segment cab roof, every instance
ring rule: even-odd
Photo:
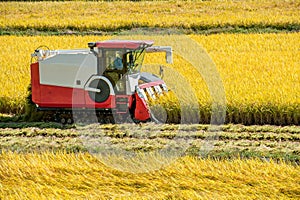
[[[96,47],[103,48],[121,49],[129,49],[133,50],[146,48],[152,46],[154,42],[149,40],[108,40],[106,41],[96,42]]]

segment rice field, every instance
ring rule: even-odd
[[[181,1],[75,1],[53,2],[48,1],[34,2],[0,2],[0,103],[0,199],[300,199],[300,127],[300,27],[300,0],[289,0],[197,1]],[[146,55],[143,71],[158,73],[159,66],[163,64],[164,78],[171,92],[158,101],[169,115],[169,122],[179,122],[181,115],[178,95],[188,110],[188,118],[198,115],[201,120],[191,124],[139,124],[73,125],[65,126],[54,123],[24,121],[27,108],[28,87],[30,83],[30,72],[31,54],[41,44],[53,49],[87,48],[87,42],[111,39],[153,39],[156,45],[173,45],[174,64],[165,64],[164,54]],[[219,100],[226,108],[225,125],[214,127],[209,125],[214,102]],[[217,100],[210,89],[215,81],[220,81],[214,86],[226,95]]]
[[[300,132],[299,126],[257,126],[223,125],[212,142],[213,147],[207,154],[203,154],[202,149],[204,143],[210,135],[209,125],[161,125],[145,124],[138,126],[133,124],[107,125],[96,125],[69,127],[64,127],[60,124],[46,123],[19,123],[0,123],[0,199],[88,199],[200,199],[252,199],[256,198],[265,199],[299,199],[300,170],[299,166],[300,156],[299,152]],[[167,148],[172,142],[176,142],[176,138],[184,141],[193,140],[189,147],[182,155],[177,155],[171,151],[162,154],[157,150]],[[94,144],[93,140],[102,141],[109,141],[108,146],[97,146],[107,150],[96,152],[94,146],[90,148],[87,143]],[[178,151],[179,146],[170,146],[172,150]],[[91,137],[86,140],[81,137],[87,135]],[[114,150],[109,152],[107,147]]]
[[[300,87],[299,48],[300,40],[299,33],[279,34],[239,34],[195,35],[185,36],[202,48],[212,60],[220,76],[226,97],[226,103],[227,109],[226,122],[231,123],[256,124],[299,124],[300,96]],[[30,55],[39,45],[45,45],[52,49],[86,48],[87,42],[109,39],[113,36],[5,36],[0,36],[0,42],[6,46],[7,51],[0,52],[1,75],[0,112],[21,114],[25,112],[27,89],[30,82]],[[202,123],[209,123],[211,111],[212,98],[208,90],[207,81],[204,76],[209,73],[204,67],[200,65],[200,74],[180,53],[180,48],[186,48],[187,44],[179,44],[175,41],[184,36],[177,35],[163,36],[150,36],[134,35],[132,39],[153,39],[156,45],[166,45],[167,40],[174,49],[174,61],[173,65],[165,64],[164,55],[150,54],[145,57],[145,66],[143,70],[158,73],[158,64],[164,64],[166,68],[164,78],[170,88],[179,90],[183,85],[175,86],[179,76],[174,76],[174,70],[189,84],[195,95],[198,102]],[[164,105],[171,113],[178,109],[178,103],[169,98]],[[171,120],[176,122],[177,112]],[[129,36],[120,36],[117,38],[125,38]],[[194,49],[186,49],[192,52]],[[199,56],[198,60],[203,59]]]
[[[166,34],[171,34],[167,41],[177,47],[174,52],[174,64],[167,67],[165,81],[170,83],[171,89],[184,87],[172,84],[180,76],[193,92],[200,109],[191,112],[201,117],[200,123],[209,123],[214,101],[210,88],[214,80],[207,81],[205,74],[210,74],[210,71],[199,65],[200,77],[190,62],[181,55],[181,50],[187,48],[188,44],[180,44],[176,42],[181,36],[176,35],[183,29],[185,33],[208,33],[212,35],[200,35],[188,34],[187,37],[198,44],[212,60],[220,77],[222,88],[226,97],[226,123],[261,124],[272,124],[281,125],[294,124],[298,125],[300,120],[299,95],[300,91],[299,76],[299,11],[300,2],[296,0],[281,1],[277,0],[263,1],[256,0],[250,1],[213,1],[176,1],[176,3],[165,1],[151,1],[131,2],[125,1],[107,2],[103,1],[99,2],[70,1],[66,2],[0,2],[0,31],[1,35],[0,40],[4,50],[0,54],[1,75],[0,112],[15,114],[24,114],[26,105],[27,88],[30,81],[29,73],[30,55],[37,46],[45,45],[53,49],[85,48],[87,42],[122,37],[122,33],[133,35],[132,39],[154,39],[157,45],[164,44],[166,36],[155,35],[157,29]],[[162,102],[169,115],[169,122],[179,122],[180,109],[177,102],[171,95]],[[144,70],[155,72],[156,68],[146,67],[163,62],[163,56],[147,56]],[[220,32],[247,33],[256,32],[252,34],[211,34]],[[100,36],[75,36],[74,33],[79,35],[92,34],[100,34]],[[52,34],[64,34],[60,37],[48,36]],[[181,99],[192,99],[185,95],[181,95]],[[194,56],[199,61],[201,57]],[[174,71],[179,75],[174,77]],[[193,52],[193,48],[186,51]],[[145,33],[143,30],[151,30]]]
[[[35,31],[66,32],[70,31],[91,32],[96,31],[101,32],[126,30],[134,28],[146,27],[165,28],[175,28],[193,31],[202,31],[213,32],[222,29],[229,31],[239,32],[246,32],[245,28],[260,29],[282,31],[280,30],[293,31],[299,30],[299,16],[300,0],[289,0],[285,1],[277,0],[259,1],[261,0],[225,1],[220,1],[216,0],[208,1],[194,1],[148,1],[132,2],[126,1],[104,2],[85,2],[81,1],[61,2],[0,2],[0,29],[3,35],[11,33],[18,34],[18,31],[27,31],[34,34]]]
[[[266,162],[255,159],[245,160],[225,160],[199,159],[187,156],[177,160],[165,168],[147,173],[129,173],[116,170],[109,167],[104,164],[99,160],[89,154],[82,153],[78,154],[67,154],[63,152],[55,154],[50,152],[42,154],[34,153],[20,154],[8,152],[0,154],[0,199],[7,199],[125,199],[257,199],[299,199],[300,196],[299,191],[300,171],[299,166],[294,166],[283,162],[277,163],[273,161]],[[153,162],[152,158],[148,158],[149,163]]]

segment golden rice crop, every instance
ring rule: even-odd
[[[205,35],[190,35],[188,37],[195,41],[205,49],[214,62],[220,75],[225,90],[227,109],[227,121],[238,123],[271,123],[280,124],[299,123],[300,88],[299,79],[300,73],[299,62],[300,58],[299,49],[299,33],[292,33],[288,34],[224,34],[204,36]],[[27,87],[30,81],[30,55],[37,46],[42,45],[46,45],[53,49],[86,48],[87,42],[101,40],[109,38],[110,37],[86,36],[38,36],[34,37],[28,36],[21,37],[11,36],[1,36],[0,39],[1,44],[5,44],[4,51],[0,52],[1,77],[0,110],[3,112],[20,112],[23,110],[27,93]],[[196,99],[204,112],[202,118],[209,120],[210,111],[211,97],[205,82],[199,73],[180,55],[174,49],[174,65],[165,65],[174,70],[166,71],[165,78],[170,83],[169,88],[183,87],[175,84],[181,78],[191,85],[196,96]],[[146,56],[145,64],[156,63],[165,63],[163,55],[150,54]],[[133,36],[134,39],[151,39],[155,41],[157,46],[161,44],[166,40],[166,36]],[[175,42],[180,36],[173,35],[169,37],[171,41]],[[149,70],[158,73],[158,67],[152,69],[146,66],[144,70]],[[190,48],[184,44],[179,44],[184,48]],[[174,76],[174,71],[180,76]]]
[[[282,29],[293,29],[293,26],[299,26],[300,19],[299,14],[300,4],[300,0],[292,0],[284,1],[280,0],[262,1],[258,0],[236,1],[231,0],[227,1],[211,0],[213,1],[153,1],[131,2],[126,1],[114,2],[0,2],[0,28],[5,31],[11,29],[24,30],[33,29],[45,31],[69,30],[96,30],[105,31],[125,29],[140,27],[173,27],[197,30],[198,29],[204,29],[225,27],[232,29],[235,27],[266,27]]]
[[[227,113],[227,122],[251,124],[256,123],[262,124],[267,123],[282,124],[299,123],[300,101],[300,87],[299,48],[300,41],[298,32],[295,34],[255,34],[245,35],[239,34],[235,35],[231,34],[212,35],[208,36],[192,35],[191,38],[200,44],[204,48],[215,63],[221,77],[224,87],[226,95]],[[188,80],[195,90],[200,105],[205,109],[211,105],[206,103],[211,101],[209,93],[202,78],[199,77],[199,73],[187,62],[183,60],[179,57],[172,66]],[[149,58],[149,62],[162,62],[162,58],[158,61],[154,56]],[[205,114],[202,118],[209,119],[209,115]],[[177,76],[172,82],[178,82]],[[190,48],[187,46],[182,45],[182,48]],[[208,67],[203,64],[202,68]],[[193,53],[193,48],[189,50]],[[160,38],[162,41],[167,39]]]
[[[20,154],[7,152],[0,154],[0,199],[108,199],[112,198],[117,199],[299,199],[299,191],[300,171],[299,166],[294,166],[286,163],[266,162],[252,159],[248,160],[220,160],[200,159],[189,157],[184,157],[179,159],[163,169],[146,173],[129,173],[122,171],[118,171],[108,165],[104,165],[101,159],[97,159],[89,154],[44,153],[40,154],[38,153]],[[150,158],[147,161],[150,165],[154,158]],[[121,158],[114,158],[112,155],[111,159],[123,159]],[[127,162],[123,160],[125,167]]]

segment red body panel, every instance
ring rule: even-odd
[[[107,40],[109,41],[96,42],[96,46],[101,48],[105,48],[122,49],[133,49],[133,50],[145,47],[145,46],[149,46],[153,45],[154,42],[149,40],[139,40],[141,41],[135,40]]]
[[[138,120],[142,121],[146,121],[146,120],[150,119],[150,112],[147,104],[145,100],[144,99],[139,97],[137,93],[135,93],[136,103],[136,105],[134,113],[134,117]]]
[[[40,89],[39,84],[40,86],[39,71],[39,65],[36,61],[36,63],[32,63],[30,67],[31,67],[31,83],[32,97],[32,101],[35,103],[39,104],[40,102]]]
[[[116,107],[115,100],[115,95],[110,95],[108,99],[105,102],[99,103],[94,102],[90,97],[87,90],[86,92],[85,90],[84,98],[85,96],[85,107],[88,108],[102,108],[106,109],[110,108],[114,108]]]
[[[166,83],[162,80],[158,81],[152,82],[140,84],[139,87],[140,88],[142,89],[155,86],[162,84],[164,84]]]
[[[74,92],[74,96],[76,96],[75,100],[78,106],[83,106],[84,104],[84,91],[82,90],[65,87],[54,86],[44,85],[39,85],[40,89],[40,101],[39,106],[42,107],[51,107],[68,108],[72,108],[73,96],[73,90]]]
[[[114,108],[115,106],[115,100],[114,95],[110,95],[108,99],[104,102],[100,103],[95,103],[90,97],[87,91],[86,91],[82,89],[63,87],[55,86],[44,85],[40,85],[40,101],[35,102],[40,106],[38,107],[57,108],[104,108],[102,109],[110,108]]]

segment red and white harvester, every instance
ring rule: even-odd
[[[39,48],[34,51],[31,58],[36,58],[36,62],[31,63],[31,89],[32,101],[36,106],[37,110],[49,113],[53,116],[53,120],[63,123],[73,123],[73,120],[87,119],[91,115],[96,115],[99,123],[115,123],[116,119],[125,121],[129,119],[135,122],[155,121],[147,102],[150,98],[154,99],[168,91],[166,84],[160,77],[150,73],[140,71],[142,66],[144,57],[147,52],[166,52],[166,62],[172,63],[172,51],[171,47],[165,46],[152,46],[154,41],[126,40],[107,40],[109,41],[90,42],[87,49],[61,50],[50,50],[47,48]]]

